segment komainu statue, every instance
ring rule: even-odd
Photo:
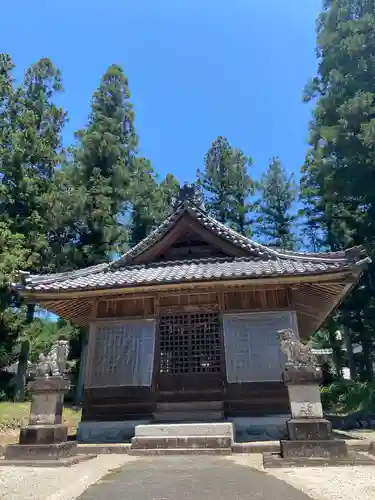
[[[66,369],[67,359],[69,351],[69,345],[68,341],[60,340],[52,346],[51,350],[47,356],[40,354],[38,363],[36,369],[36,377],[42,377],[47,378],[51,376],[56,377],[63,377]]]
[[[317,368],[317,360],[312,351],[312,348],[310,344],[303,344],[298,338],[295,332],[291,329],[284,329],[277,332],[282,352],[286,355],[286,366],[306,367]]]

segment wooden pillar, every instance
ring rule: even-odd
[[[85,329],[82,336],[82,347],[79,366],[79,370],[76,388],[75,395],[75,404],[81,404],[83,399],[83,395],[85,379],[87,363],[88,347],[88,331],[89,330]]]

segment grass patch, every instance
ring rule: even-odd
[[[29,419],[30,409],[30,402],[19,403],[9,402],[0,402],[0,435],[16,430],[23,426],[27,425]],[[63,423],[67,424],[69,428],[69,434],[75,434],[78,425],[81,419],[81,409],[67,406],[63,409]]]

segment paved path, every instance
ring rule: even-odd
[[[262,500],[309,500],[309,497],[285,483],[263,472],[239,465],[222,457],[202,456],[192,457],[160,457],[144,458],[128,463],[121,468],[108,475],[99,483],[88,488],[78,499],[82,500],[243,500],[247,499]]]

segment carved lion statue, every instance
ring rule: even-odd
[[[315,356],[312,352],[311,344],[305,344],[301,343],[297,337],[296,333],[291,329],[284,329],[277,332],[278,337],[280,342],[280,346],[282,351],[286,356],[286,365],[293,366],[300,366],[317,367],[317,360]]]
[[[61,340],[54,344],[51,349],[47,356],[40,354],[38,363],[36,369],[36,376],[48,378],[49,376],[58,377],[63,377],[66,368],[66,364],[69,351],[69,345],[67,341],[63,341]]]

